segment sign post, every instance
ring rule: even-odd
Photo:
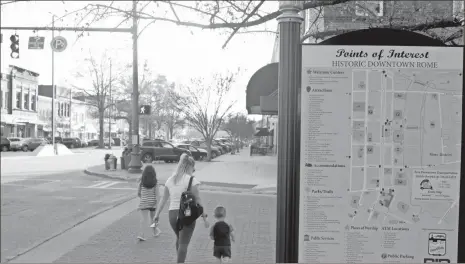
[[[461,181],[462,155],[462,110],[464,47],[309,45],[303,45],[302,51],[301,124],[299,246],[299,262],[310,263],[348,262],[355,263],[407,262],[414,263],[441,262],[451,263],[464,262],[464,238],[459,233],[459,229],[465,230],[465,219],[459,209],[465,200],[460,194],[465,188],[465,180]]]

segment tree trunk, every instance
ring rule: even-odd
[[[171,140],[173,137],[173,132],[174,128],[170,126],[169,125],[168,131],[169,129],[169,139]]]
[[[207,160],[205,161],[209,161],[208,162],[212,160],[212,152],[211,143],[211,139],[207,138],[205,141],[205,142],[207,146]]]
[[[104,116],[105,110],[103,109],[99,109],[99,147],[97,148],[104,148],[104,141],[103,143],[104,135]]]

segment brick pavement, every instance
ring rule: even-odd
[[[151,238],[144,242],[136,242],[136,238],[139,221],[139,215],[136,210],[110,225],[99,233],[54,262],[61,263],[124,263],[139,262],[164,263],[175,262],[174,235],[169,227],[166,208],[160,220],[160,227],[163,233],[157,238]],[[207,212],[211,215],[214,207],[221,204],[227,208],[227,218],[236,230],[236,243],[232,246],[233,256],[233,262],[244,263],[275,263],[276,198],[272,196],[247,194],[216,193],[202,192],[202,196]],[[213,242],[209,239],[208,230],[203,226],[203,222],[199,220],[188,251],[187,262],[214,262],[212,255]],[[210,223],[214,220],[209,217]]]

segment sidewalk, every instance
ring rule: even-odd
[[[277,169],[277,162],[276,157],[270,156],[254,156],[250,157],[248,148],[244,148],[240,153],[235,155],[227,154],[218,157],[210,162],[196,162],[196,170],[195,175],[203,184],[211,186],[220,186],[219,183],[223,184],[223,187],[230,187],[240,189],[252,189],[256,192],[276,193]],[[103,164],[90,167],[85,170],[87,174],[106,178],[110,178],[120,180],[136,181],[140,176],[140,174],[132,174],[125,170],[106,171]],[[168,164],[161,162],[156,162],[154,165],[161,182],[165,182],[168,177],[172,174],[176,164]]]
[[[160,218],[160,227],[162,234],[157,238],[151,238],[144,242],[136,242],[137,230],[139,223],[139,212],[136,210],[110,225],[82,244],[55,261],[57,263],[166,263],[175,263],[175,239],[167,218],[167,210],[165,209]],[[254,195],[252,200],[250,195],[242,195],[223,193],[222,194],[203,192],[201,196],[210,220],[213,225],[212,211],[218,205],[224,205],[227,210],[227,219],[235,229],[236,241],[232,247],[233,262],[244,263],[275,263],[276,215],[276,197],[268,196]],[[198,220],[196,228],[190,244],[186,262],[195,262],[202,263],[215,261],[212,255],[213,242],[209,239],[209,229],[204,228],[202,220]]]

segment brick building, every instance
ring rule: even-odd
[[[1,116],[0,120],[1,124],[1,134],[7,137],[35,137],[40,134],[44,124],[38,119],[37,111],[38,89],[38,82],[39,74],[32,71],[15,66],[10,65],[8,69],[8,73],[2,73],[1,76],[0,97],[1,107]]]

